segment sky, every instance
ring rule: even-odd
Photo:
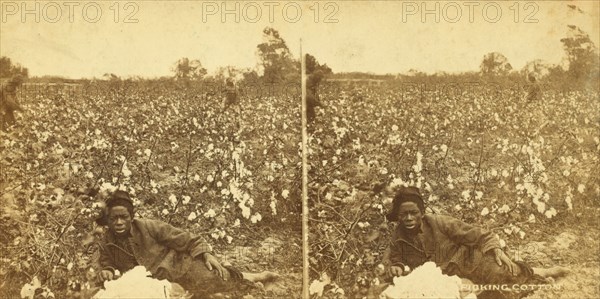
[[[170,76],[172,67],[179,58],[199,59],[210,74],[223,65],[254,69],[257,65],[256,46],[263,41],[262,30],[267,26],[275,28],[287,43],[294,57],[299,57],[301,40],[303,53],[312,53],[321,63],[326,63],[336,72],[406,73],[410,69],[431,73],[442,71],[449,72],[477,71],[484,55],[490,52],[499,52],[506,56],[513,67],[520,70],[530,60],[541,59],[553,64],[563,64],[565,55],[559,40],[567,35],[567,25],[576,25],[589,34],[595,44],[600,45],[599,1],[466,1],[344,1],[340,2],[290,1],[285,2],[265,1],[139,1],[135,2],[93,1],[36,1],[1,1],[0,6],[0,55],[6,56],[28,68],[31,76],[56,75],[72,78],[102,77],[106,72],[125,77],[135,76],[148,77]]]

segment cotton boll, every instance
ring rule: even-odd
[[[330,280],[329,276],[325,273],[324,272],[319,280],[313,280],[311,283],[309,287],[309,294],[311,295],[316,294],[320,298],[323,294],[325,286],[326,286],[331,283],[331,278]]]
[[[171,194],[168,199],[169,199],[170,202],[174,207],[177,203],[177,197],[173,194]]]
[[[210,209],[206,212],[205,212],[203,216],[206,218],[214,218],[216,216],[216,212],[212,209]]]
[[[246,206],[244,202],[240,202],[238,205],[238,206],[242,211],[242,216],[247,219],[249,219],[251,214],[251,212],[250,208]]]
[[[315,294],[319,297],[321,297],[323,295],[324,289],[327,284],[327,283],[324,282],[319,280],[315,280],[310,284],[309,289],[309,294],[311,295]]]
[[[489,214],[489,210],[486,206],[481,212],[481,216],[485,216]]]
[[[544,213],[544,214],[547,218],[551,219],[553,217],[557,215],[557,211],[553,208],[551,208]]]
[[[436,266],[433,262],[428,262],[415,269],[406,276],[395,277],[393,280],[393,285],[388,287],[379,298],[397,299],[414,298],[460,298],[460,287],[462,282],[460,278],[456,276],[447,276],[442,273],[441,269]],[[431,284],[430,281],[435,281],[435,284]]]
[[[255,224],[263,219],[262,218],[262,217],[260,213],[256,213],[250,218],[252,219],[250,219],[253,224]]]
[[[98,299],[136,298],[161,298],[170,297],[173,288],[170,282],[166,280],[160,280],[149,277],[152,274],[142,266],[137,266],[118,279],[104,282],[105,289],[98,292],[93,298]]]

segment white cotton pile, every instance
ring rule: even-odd
[[[449,276],[442,274],[441,269],[436,266],[434,262],[428,262],[415,269],[406,276],[394,277],[393,284],[381,293],[380,299],[395,299],[418,298],[452,298],[461,299],[460,291],[461,283],[461,279],[457,276]]]
[[[171,292],[172,284],[166,280],[160,280],[149,277],[152,274],[146,270],[144,266],[138,266],[123,274],[119,279],[104,282],[105,290],[101,290],[92,298],[97,299],[111,299],[140,298],[157,299],[164,298],[166,299],[173,298]]]

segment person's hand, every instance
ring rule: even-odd
[[[108,281],[113,280],[114,276],[113,272],[109,270],[101,270],[100,274],[99,275],[99,279],[100,277],[101,281]]]
[[[495,248],[494,251],[496,261],[499,266],[502,266],[503,264],[507,266],[511,274],[514,276],[517,274],[517,269],[518,265],[517,265],[499,248]]]
[[[394,277],[398,276],[402,276],[404,274],[404,270],[402,266],[391,266],[389,269],[389,274]]]
[[[203,256],[204,261],[206,266],[209,271],[212,271],[214,268],[217,272],[219,277],[220,277],[225,281],[229,280],[229,271],[223,267],[213,255],[209,253],[204,253]]]

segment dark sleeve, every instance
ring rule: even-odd
[[[314,107],[322,107],[322,105],[317,95],[311,92],[308,92],[306,96],[306,98],[307,106]]]
[[[3,107],[5,99],[5,93],[4,86],[1,86],[0,91],[0,108],[4,108]]]
[[[99,259],[99,263],[102,271],[103,270],[109,270],[114,274],[117,268],[115,265],[113,257],[110,254],[108,250],[107,244],[105,242],[101,242],[99,248],[99,252],[100,254]]]
[[[403,269],[406,262],[403,258],[402,247],[399,243],[394,233],[390,242],[383,255],[383,264],[386,268],[392,266],[401,266]]]
[[[478,246],[485,253],[490,250],[497,248],[500,248],[500,243],[493,233],[485,230],[483,228],[471,225],[452,217],[439,215],[441,216],[437,216],[439,226],[441,231],[455,243],[470,246]]]
[[[147,227],[150,234],[155,240],[171,249],[181,252],[187,252],[194,258],[203,253],[212,252],[212,248],[201,236],[192,234],[181,229],[173,227],[172,225],[160,221],[148,220],[147,223]]]

